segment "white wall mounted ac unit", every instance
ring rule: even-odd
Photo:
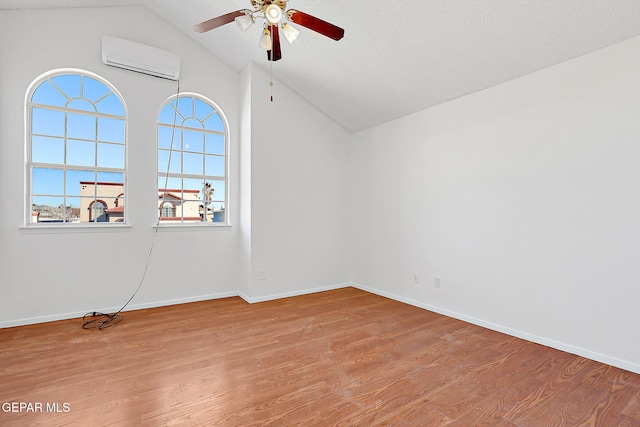
[[[180,71],[180,58],[177,54],[143,44],[105,35],[102,39],[102,61],[104,64],[153,76],[173,80],[178,80]]]

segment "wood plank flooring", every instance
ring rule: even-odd
[[[123,313],[126,319],[108,330],[83,330],[81,320],[76,319],[0,330],[0,426],[418,426],[640,426],[640,375],[568,354],[351,288],[250,305],[238,297]],[[5,412],[9,403],[42,403],[42,412]]]

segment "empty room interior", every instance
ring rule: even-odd
[[[0,281],[0,425],[369,426],[561,426],[640,426],[640,3],[632,1],[363,1],[344,2],[235,0],[0,0]]]

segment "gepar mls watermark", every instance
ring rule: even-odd
[[[71,411],[69,402],[3,402],[1,407],[3,413],[66,413]]]

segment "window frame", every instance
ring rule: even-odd
[[[218,104],[206,96],[199,93],[186,91],[173,94],[164,100],[158,110],[156,117],[156,186],[158,197],[156,208],[156,226],[167,228],[209,227],[213,228],[218,227],[222,228],[231,226],[230,214],[230,133],[228,121],[225,114]],[[195,179],[196,175],[191,174],[162,171],[159,170],[160,146],[160,127],[170,127],[174,133],[177,129],[192,131],[199,129],[183,126],[178,124],[161,122],[160,117],[165,107],[175,100],[179,100],[185,98],[200,100],[213,109],[220,119],[224,128],[224,132],[212,130],[208,132],[224,136],[224,176],[208,176],[204,170],[202,175],[197,175],[198,179],[206,180],[208,178],[224,182],[224,221],[215,222],[195,221],[189,217],[185,217],[182,210],[179,210],[175,201],[162,198],[162,189],[168,190],[160,185],[160,180],[167,178],[191,179]],[[161,217],[162,205],[170,201],[174,205],[175,217]],[[183,187],[181,190],[188,192],[193,191]],[[180,146],[180,154],[186,152]],[[184,120],[186,121],[194,117],[190,116]],[[212,217],[216,214],[212,211]],[[168,150],[174,152],[179,150]]]
[[[82,222],[63,221],[53,222],[43,222],[33,221],[33,170],[38,168],[60,170],[64,175],[68,171],[94,171],[97,185],[98,181],[97,173],[116,173],[122,175],[122,183],[123,193],[115,199],[121,200],[126,207],[127,195],[128,159],[128,127],[129,117],[127,105],[121,93],[113,84],[103,77],[88,70],[73,68],[60,68],[47,71],[34,79],[27,89],[25,96],[25,117],[24,121],[25,131],[25,140],[24,147],[25,151],[24,202],[24,229],[38,229],[53,228],[58,230],[109,228],[130,228],[128,221],[129,213],[125,208],[123,218],[117,222],[98,222],[93,220]],[[50,104],[40,104],[33,102],[33,97],[40,86],[49,80],[62,75],[71,75],[90,78],[105,86],[110,91],[95,101],[91,101],[86,98],[70,98],[70,100],[79,99],[88,101],[95,107],[96,103],[112,94],[117,98],[123,111],[122,116],[97,111],[90,112],[89,116],[93,116],[96,120],[103,119],[109,119],[122,120],[124,129],[122,146],[124,159],[122,168],[100,166],[96,163],[92,166],[68,164],[66,159],[61,163],[33,162],[33,139],[34,135],[33,130],[33,108],[39,108],[55,111],[59,111],[65,113],[65,127],[64,134],[60,138],[66,143],[62,146],[66,147],[67,140],[77,140],[67,134],[67,114],[86,113],[88,111],[74,109],[67,106],[61,107]],[[66,186],[66,178],[63,178],[63,188],[61,196],[65,199],[82,197],[68,194]],[[108,205],[96,193],[90,203],[102,202],[108,210]],[[100,143],[112,144],[108,141],[102,141],[96,132],[94,143],[97,149]],[[88,216],[92,216],[93,210],[91,208]],[[96,162],[99,157],[96,150]]]

